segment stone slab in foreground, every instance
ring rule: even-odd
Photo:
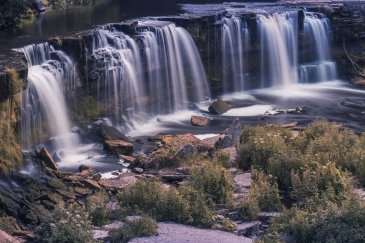
[[[220,243],[224,242],[235,243],[249,243],[253,242],[251,239],[226,232],[214,230],[201,229],[189,226],[171,223],[159,223],[158,236],[139,238],[130,241],[130,243],[166,243],[170,242],[179,243],[192,242],[207,243]]]

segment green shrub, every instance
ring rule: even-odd
[[[329,163],[325,165],[318,164],[312,169],[308,168],[301,174],[293,171],[291,177],[293,188],[291,195],[299,204],[305,204],[309,198],[324,198],[332,202],[339,203],[347,197],[351,191],[352,187],[352,183],[350,179],[348,174],[339,170],[334,163]]]
[[[146,237],[156,235],[158,234],[157,230],[158,226],[156,222],[156,221],[149,217],[143,216],[143,217],[131,221],[127,221],[123,226],[117,229],[114,229],[109,232],[111,242],[119,243],[122,242],[122,243],[127,242],[132,239],[135,238],[142,237]]]
[[[273,177],[269,175],[265,175],[262,171],[252,170],[253,181],[249,193],[249,197],[250,197],[256,200],[259,208],[264,211],[280,211],[282,208],[277,184],[273,178]]]
[[[126,188],[118,194],[118,199],[122,208],[133,213],[142,213],[147,214],[159,221],[171,221],[181,223],[189,224],[197,226],[210,228],[214,224],[212,213],[209,209],[204,199],[198,191],[188,187],[184,187],[177,190],[172,187],[168,189],[164,188],[161,183],[155,180],[140,180],[136,184]]]
[[[30,8],[30,1],[24,0],[3,0],[0,5],[0,30],[11,30],[19,26],[19,25],[24,17],[26,17]]]
[[[247,170],[254,166],[261,169],[267,170],[268,166],[268,160],[274,155],[282,154],[286,155],[291,148],[287,146],[287,144],[291,138],[291,134],[289,130],[278,127],[248,127],[250,126],[244,128],[241,134],[242,138],[241,139],[243,143],[238,148],[239,159],[238,163],[241,169]]]
[[[250,198],[247,200],[245,200],[240,203],[238,207],[238,214],[241,220],[245,221],[249,221],[256,220],[258,216],[258,214],[260,210],[256,200],[254,198]]]
[[[90,212],[90,216],[92,224],[96,226],[102,226],[106,224],[110,221],[110,211],[105,207],[107,206],[97,206]]]
[[[75,205],[76,206],[72,206],[65,210],[60,210],[56,212],[53,219],[54,223],[50,231],[46,237],[46,242],[69,243],[69,242],[78,243],[88,243],[93,242],[92,234],[91,229],[91,223],[89,220],[87,213],[85,213],[85,209]]]
[[[232,199],[232,193],[233,185],[232,180],[227,172],[222,165],[204,161],[198,165],[192,168],[191,172],[191,176],[189,178],[189,183],[192,187],[201,192],[205,195],[208,202],[219,203],[230,203]]]

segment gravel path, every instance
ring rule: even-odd
[[[129,243],[185,243],[187,242],[194,243],[250,243],[254,242],[250,239],[245,237],[234,235],[236,234],[215,230],[201,229],[189,226],[171,223],[158,223],[159,227],[158,231],[160,236],[147,237],[134,239]]]

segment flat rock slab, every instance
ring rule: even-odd
[[[184,243],[188,242],[190,243],[194,242],[205,243],[220,243],[224,242],[235,243],[249,243],[253,242],[251,239],[226,232],[215,230],[200,229],[195,227],[177,224],[171,223],[159,223],[158,236],[138,238],[129,242],[132,243],[172,243],[170,242],[179,243]]]
[[[237,186],[241,188],[250,188],[251,186],[252,181],[251,177],[251,173],[242,173],[244,174],[239,174],[234,177],[234,181]]]

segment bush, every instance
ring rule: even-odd
[[[156,235],[158,234],[157,229],[158,227],[156,221],[149,217],[144,216],[142,217],[134,220],[128,221],[121,227],[117,229],[114,229],[109,232],[111,241],[112,242],[120,243],[121,242],[127,242],[130,240],[134,238],[141,237],[146,237]]]
[[[312,199],[317,197],[321,199],[324,198],[332,202],[336,203],[340,203],[342,200],[346,199],[351,192],[352,184],[348,174],[339,170],[334,163],[329,163],[323,166],[318,164],[317,163],[314,169],[307,168],[302,174],[293,171],[291,177],[293,188],[292,194],[292,198],[296,200],[300,205],[305,205],[308,199]]]
[[[92,224],[96,226],[102,226],[106,224],[110,221],[110,211],[105,207],[107,206],[97,206],[90,212],[90,216]]]
[[[232,193],[233,185],[232,180],[227,172],[224,167],[218,164],[203,161],[200,165],[193,167],[191,171],[191,175],[189,178],[189,184],[194,188],[199,191],[203,193],[209,203],[230,203],[232,199]]]
[[[286,145],[291,137],[290,131],[279,127],[248,127],[250,126],[244,128],[241,134],[243,143],[239,147],[238,153],[239,155],[239,165],[242,169],[247,170],[254,166],[261,169],[267,170],[268,166],[268,160],[274,155],[282,154],[286,154],[290,148]]]
[[[69,242],[78,243],[88,243],[93,242],[92,234],[91,229],[91,223],[88,218],[88,216],[84,209],[78,206],[72,206],[65,210],[60,210],[55,213],[53,220],[53,224],[50,231],[46,237],[46,242],[69,243]]]
[[[248,198],[250,199],[241,202],[238,207],[238,214],[241,220],[245,221],[249,221],[256,220],[258,216],[258,214],[260,210],[256,200],[253,198]]]
[[[142,213],[147,214],[159,221],[173,221],[173,222],[189,224],[197,226],[210,228],[214,224],[212,213],[209,209],[204,199],[198,191],[188,187],[184,187],[178,190],[171,188],[167,189],[163,187],[161,183],[155,180],[148,180],[144,181],[140,180],[136,184],[126,188],[118,194],[118,197],[121,207],[130,212],[135,213]]]
[[[342,205],[331,204],[324,206],[318,204],[316,208],[306,209],[300,209],[295,207],[285,212],[281,217],[274,219],[272,224],[270,227],[270,234],[285,233],[289,234],[294,241],[299,243],[314,242],[364,242],[365,238],[365,207],[364,202],[361,202],[357,199],[351,198],[342,202]]]
[[[253,176],[253,180],[251,188],[249,192],[249,197],[257,201],[258,206],[260,210],[267,211],[278,211],[282,209],[279,193],[278,187],[275,181],[272,176],[267,176],[261,171],[253,170],[252,174]]]

